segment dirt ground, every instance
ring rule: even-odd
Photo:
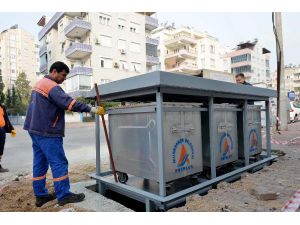
[[[35,207],[35,199],[32,188],[32,176],[30,173],[18,175],[17,180],[19,181],[11,181],[0,187],[0,212],[54,212],[64,210],[64,209],[68,211],[68,209],[73,208],[70,210],[81,212],[86,211],[85,209],[79,208],[72,205],[68,204],[62,207],[58,205],[56,200],[49,202],[40,208]],[[86,164],[80,165],[76,165],[70,166],[69,172],[70,182],[72,183],[90,179],[87,174],[90,173],[95,172],[95,166],[93,163],[92,165]],[[52,179],[52,176],[49,169],[47,176],[47,188],[49,188],[49,193],[54,191]]]

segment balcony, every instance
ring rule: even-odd
[[[88,44],[78,43],[72,43],[72,44],[65,52],[66,57],[70,59],[81,59],[86,57],[90,55],[91,55],[92,51],[92,46]]]
[[[79,67],[75,67],[71,69],[70,68],[70,73],[68,74],[68,78],[71,77],[78,75],[92,76],[93,70],[93,69],[89,67],[85,67],[77,66]]]
[[[159,44],[159,40],[148,37],[146,37],[146,44],[150,44],[158,46],[157,45]]]
[[[165,46],[169,48],[174,48],[185,45],[195,45],[197,44],[197,40],[196,40],[190,36],[180,34],[182,35],[176,35],[172,38],[170,39],[165,41]]]
[[[47,46],[46,45],[42,45],[40,48],[39,52],[39,56],[41,56],[47,52]]]
[[[166,71],[171,72],[185,73],[190,74],[195,74],[199,71],[198,67],[196,63],[194,63],[184,62],[180,64],[176,64],[172,66],[171,67],[166,69]]]
[[[40,73],[47,73],[48,65],[46,62],[44,65],[43,63],[40,67]]]
[[[54,14],[54,15],[49,21],[38,34],[38,39],[41,40],[45,35],[47,33],[53,28],[51,27],[57,26],[58,21],[64,16],[64,12],[58,12]]]
[[[159,63],[159,58],[158,57],[146,55],[146,63],[148,66],[152,66],[160,64]]]
[[[70,38],[79,38],[81,37],[91,30],[91,23],[80,19],[74,19],[74,20],[70,22],[68,26],[64,29],[65,36],[69,37]]]
[[[168,53],[165,57],[166,59],[175,58],[173,57],[177,58],[181,58],[183,59],[188,58],[193,59],[197,58],[197,51],[193,49],[181,49],[177,52]]]
[[[145,16],[145,26],[146,30],[152,31],[153,30],[157,28],[158,26],[158,19],[154,18],[155,17]]]

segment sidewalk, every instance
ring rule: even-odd
[[[253,174],[246,173],[242,177],[242,179],[233,183],[227,183],[223,182],[218,185],[216,189],[210,190],[207,195],[203,196],[195,195],[189,197],[185,206],[170,210],[171,211],[214,211],[255,212],[255,211],[264,212],[281,211],[281,209],[289,200],[296,191],[300,189],[300,144],[286,145],[278,145],[272,144],[272,149],[282,151],[286,155],[278,157],[278,161]],[[272,139],[277,141],[286,142],[292,139],[300,136],[300,122],[289,125],[289,131],[285,131],[280,134],[272,134]],[[264,193],[265,195],[277,199],[271,200],[267,200],[260,197],[259,193]]]

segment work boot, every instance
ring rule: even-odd
[[[0,163],[0,173],[9,172],[9,170],[2,167]]]
[[[40,207],[42,206],[46,203],[55,199],[56,199],[56,195],[53,193],[51,194],[50,194],[46,196],[44,196],[36,197],[36,204],[35,202],[36,207]]]
[[[72,193],[69,194],[69,195],[64,198],[60,201],[58,201],[58,203],[60,206],[64,206],[65,204],[72,203],[80,202],[84,200],[85,196],[83,193],[76,194]]]

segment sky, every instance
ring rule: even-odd
[[[202,12],[158,12],[157,15],[160,24],[167,22],[171,25],[174,21],[176,28],[182,25],[186,25],[194,28],[199,31],[206,31],[211,35],[217,37],[222,45],[234,48],[240,41],[251,41],[257,37],[261,45],[271,51],[271,62],[270,60],[271,71],[274,71],[276,67],[276,51],[274,33],[273,34],[271,12],[265,13],[248,13],[228,12],[224,13],[220,12],[216,13]],[[300,49],[300,13],[282,13],[282,19],[284,47],[284,64],[287,65],[291,63],[296,65],[300,64],[300,59],[299,55]],[[0,31],[8,28],[16,24],[33,34],[37,41],[37,36],[40,28],[37,24],[38,20],[44,15],[52,17],[53,13],[49,12],[19,12],[15,13],[11,12],[0,12]]]

